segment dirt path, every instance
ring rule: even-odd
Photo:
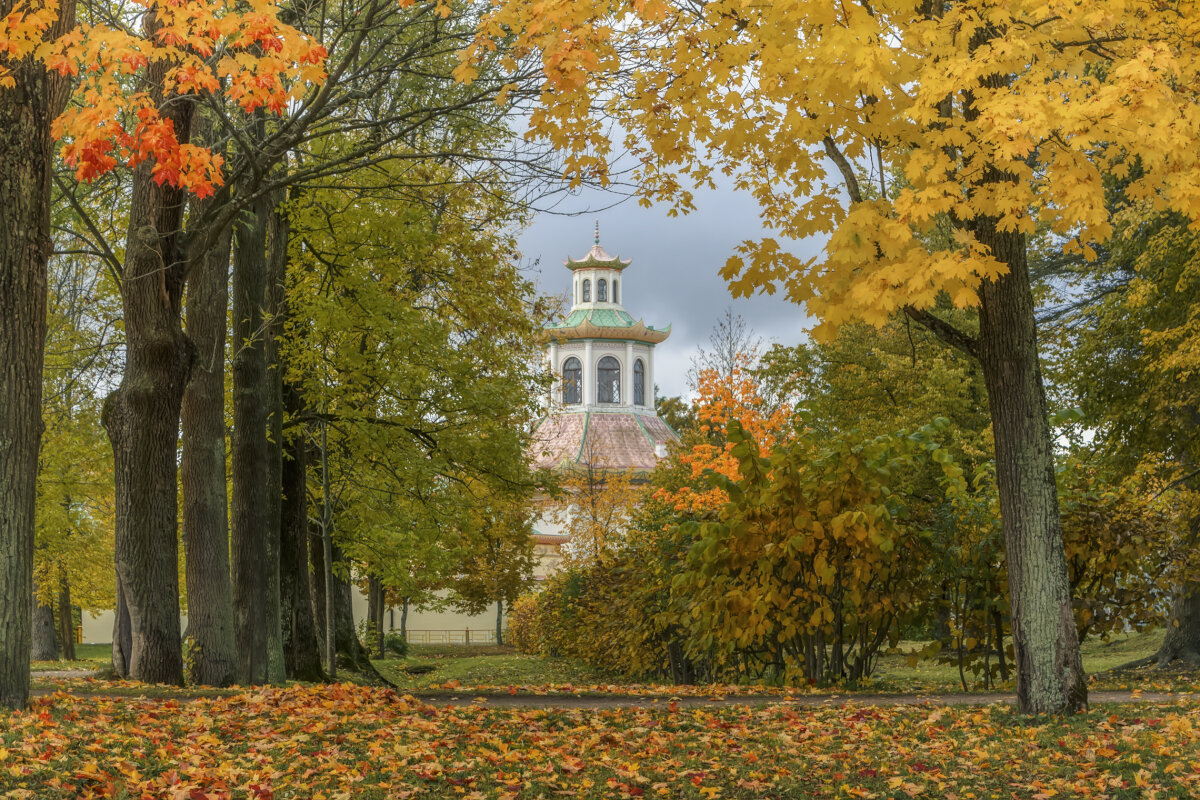
[[[498,708],[529,709],[568,709],[607,710],[627,708],[675,708],[786,705],[807,708],[847,705],[887,707],[905,705],[938,706],[978,706],[1014,702],[1014,695],[1006,693],[887,694],[845,694],[788,696],[770,695],[747,695],[716,697],[674,697],[667,694],[655,696],[595,695],[472,695],[468,692],[438,694],[415,694],[416,699],[429,705],[458,707],[476,705]],[[1186,693],[1112,691],[1093,691],[1088,694],[1091,704],[1118,703],[1162,703],[1198,698],[1196,694]],[[192,694],[177,692],[162,694],[150,688],[145,696],[184,701],[216,696],[224,693]],[[136,692],[111,692],[68,689],[68,693],[84,697],[142,697]],[[31,692],[34,696],[52,694],[53,689],[36,688]]]

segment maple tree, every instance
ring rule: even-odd
[[[565,165],[572,175],[602,170],[613,145],[592,108],[599,107],[627,133],[620,143],[638,158],[643,196],[690,208],[693,186],[709,186],[717,169],[758,198],[766,224],[788,238],[828,234],[821,256],[801,260],[773,237],[744,243],[723,271],[737,293],[781,290],[819,317],[826,331],[855,318],[878,324],[900,310],[979,361],[988,391],[997,451],[997,474],[1012,595],[1020,708],[1027,712],[1079,710],[1087,702],[1076,636],[1068,620],[1069,594],[1027,262],[1027,237],[1039,223],[1053,230],[1068,248],[1089,254],[1113,232],[1104,199],[1103,171],[1130,176],[1130,195],[1196,217],[1198,156],[1178,143],[1196,139],[1195,90],[1200,54],[1191,36],[1200,19],[1192,10],[1137,0],[1115,2],[919,2],[782,4],[631,2],[594,5],[507,0],[481,21],[479,39],[465,54],[460,76],[469,81],[475,60],[504,35],[517,37],[516,55],[534,55],[546,69],[546,93],[531,121],[533,131],[569,151]],[[957,328],[936,312],[938,298],[981,309],[977,336]]]
[[[728,499],[722,487],[703,482],[702,477],[709,469],[733,479],[737,475],[738,459],[733,453],[735,443],[724,438],[729,422],[734,421],[766,451],[787,441],[794,431],[792,408],[785,403],[772,406],[763,396],[763,384],[755,374],[753,354],[737,351],[725,373],[713,368],[702,369],[697,376],[698,397],[692,409],[699,437],[685,437],[673,460],[690,474],[690,483],[670,489],[660,489],[655,497],[672,505],[677,511],[695,514],[714,509]]]

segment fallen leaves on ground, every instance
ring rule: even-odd
[[[0,797],[52,800],[69,798],[276,799],[291,798],[377,800],[403,798],[756,798],[933,797],[955,799],[1003,797],[1175,798],[1200,794],[1200,702],[1107,707],[1078,717],[1031,722],[1015,717],[1008,708],[856,707],[799,708],[795,706],[578,710],[435,707],[388,690],[341,685],[263,690],[192,700],[68,696],[57,694],[37,699],[27,711],[0,715]]]

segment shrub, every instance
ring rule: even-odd
[[[541,650],[541,634],[538,616],[538,595],[524,595],[511,604],[508,611],[507,642],[521,652],[529,654],[538,654]]]

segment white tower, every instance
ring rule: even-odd
[[[566,470],[584,461],[599,462],[605,468],[648,472],[664,454],[666,443],[679,438],[655,413],[654,382],[654,347],[667,339],[671,330],[649,327],[626,312],[623,272],[632,262],[609,255],[600,245],[598,224],[593,246],[581,260],[569,258],[563,263],[572,273],[572,308],[562,323],[546,326],[547,358],[555,379],[548,398],[548,413],[536,432],[534,460],[538,466]]]

